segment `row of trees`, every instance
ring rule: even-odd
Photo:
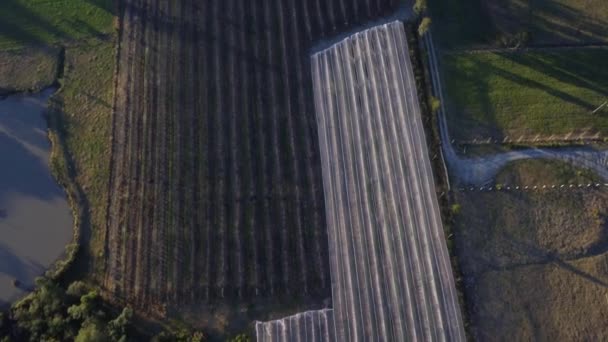
[[[430,29],[431,19],[426,15],[427,9],[427,0],[416,0],[413,8],[415,13],[420,19],[418,30],[418,35],[422,36]]]
[[[149,336],[142,336],[136,332],[132,325],[133,311],[127,306],[117,315],[112,315],[110,309],[103,301],[98,292],[80,281],[73,282],[66,290],[48,278],[37,278],[35,291],[14,305],[8,313],[0,313],[0,342],[21,341],[62,341],[93,342],[118,341],[122,342],[144,340],[150,340]],[[200,332],[193,332],[186,329],[176,331],[164,331],[151,339],[160,342],[168,341],[201,342],[205,340],[205,336]]]

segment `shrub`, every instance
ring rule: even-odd
[[[421,21],[419,26],[418,29],[418,33],[420,36],[424,36],[424,35],[430,28],[430,26],[432,22],[430,18],[428,17],[424,17]]]
[[[453,215],[457,215],[461,212],[462,208],[460,204],[456,203],[455,203],[451,205],[450,210],[451,211]]]
[[[441,101],[437,98],[433,96],[431,96],[430,99],[430,104],[431,110],[434,114],[435,113],[441,108]]]
[[[418,15],[425,12],[427,9],[427,0],[416,0],[416,1],[413,8],[415,13]]]

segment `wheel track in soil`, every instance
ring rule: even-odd
[[[127,197],[131,203],[138,203],[136,171],[139,166],[139,150],[137,147],[140,127],[138,123],[142,116],[135,113],[140,113],[141,96],[131,96],[130,106],[128,107],[129,117],[129,126],[134,128],[129,130],[127,146],[129,146],[127,158],[128,164],[127,168],[125,172],[128,176],[126,177]],[[136,232],[137,213],[135,210],[133,215],[125,212],[125,218],[126,222],[123,227],[124,251],[122,255],[123,274],[122,281],[119,285],[127,300],[131,300],[130,294],[127,289],[132,288],[132,282],[131,277],[133,272],[127,273],[123,270],[130,269],[135,270],[133,261],[133,257],[136,252],[134,246],[136,242],[134,231]],[[141,52],[142,17],[141,12],[145,11],[143,2],[137,5],[140,10],[134,12],[134,22],[135,26],[133,38],[133,44],[132,63],[130,71],[131,85],[130,95],[134,93],[133,89],[139,89],[140,84],[138,76],[140,51]]]
[[[192,303],[200,299],[200,288],[196,285],[200,280],[200,266],[198,262],[201,248],[195,241],[201,241],[201,232],[202,222],[200,217],[202,210],[198,209],[203,207],[199,197],[205,192],[201,189],[202,179],[201,172],[204,168],[198,166],[201,165],[200,136],[205,130],[201,128],[201,121],[198,114],[201,112],[201,101],[198,95],[201,93],[200,87],[200,83],[201,66],[199,61],[203,59],[199,57],[200,52],[199,33],[200,29],[197,25],[193,24],[192,29],[192,40],[193,48],[190,57],[189,63],[192,63],[193,85],[192,89],[193,107],[190,113],[191,126],[190,127],[190,135],[192,139],[191,151],[193,160],[191,172],[193,179],[193,186],[191,190],[193,213],[193,224],[190,234],[190,239],[192,246],[190,250],[189,262],[190,282],[186,293],[190,293],[189,299]],[[200,15],[200,8],[195,1],[191,1],[190,9],[194,19]]]
[[[148,194],[149,190],[148,183],[149,173],[148,164],[155,164],[151,161],[152,157],[152,133],[155,126],[152,103],[154,87],[154,82],[149,81],[156,76],[152,59],[150,56],[150,50],[154,49],[152,32],[149,28],[144,30],[144,58],[143,69],[145,70],[143,79],[144,97],[143,103],[145,107],[142,110],[142,122],[143,130],[142,139],[144,139],[141,164],[143,164],[138,174],[141,174],[141,183],[143,183],[138,192],[139,200],[139,204],[136,209],[138,211],[137,218],[137,236],[135,272],[132,272],[135,278],[133,283],[135,295],[141,302],[145,303],[148,296],[148,290],[146,286],[141,285],[146,284],[148,280],[149,260],[148,256],[151,252],[148,250],[149,242],[149,230],[145,228],[149,223],[150,212],[148,210],[149,205]],[[147,5],[152,13],[154,7],[152,3]]]
[[[118,61],[117,65],[125,65],[126,72],[118,72],[116,84],[117,88],[115,102],[115,111],[113,115],[112,153],[111,164],[111,173],[109,185],[109,193],[120,193],[122,178],[119,183],[118,175],[123,166],[124,160],[124,153],[122,149],[124,147],[128,128],[125,109],[128,108],[128,100],[130,85],[130,69],[132,61],[131,53],[133,29],[129,28],[132,23],[132,10],[130,6],[123,9],[121,24],[127,33],[126,43],[121,43]],[[108,237],[105,242],[110,246],[107,250],[106,256],[108,265],[106,268],[107,275],[105,279],[105,286],[119,296],[121,295],[116,287],[116,283],[120,278],[117,270],[120,266],[119,260],[121,259],[122,245],[121,235],[119,231],[121,225],[116,222],[118,222],[122,206],[118,204],[115,196],[109,196],[110,201],[108,205],[107,231]],[[126,88],[127,92],[119,91],[119,88]]]
[[[132,97],[129,109],[129,126],[134,128],[129,130],[127,145],[131,147],[128,151],[127,159],[129,164],[126,172],[128,176],[126,179],[127,187],[127,197],[133,207],[137,208],[139,202],[138,193],[139,182],[138,175],[138,171],[141,166],[140,157],[140,139],[142,115],[137,115],[137,113],[141,113],[143,96]],[[137,210],[132,214],[126,213],[126,222],[123,229],[124,243],[124,248],[122,264],[124,267],[121,288],[121,292],[125,292],[125,298],[132,301],[131,294],[127,290],[133,288],[133,278],[136,268],[135,261],[137,237],[136,231],[137,223]],[[136,76],[140,74],[140,60],[142,49],[142,34],[144,23],[145,6],[140,2],[141,11],[135,11],[135,15],[134,19],[136,26],[134,32],[134,49],[132,57],[133,61],[131,69],[131,89],[141,89],[142,83],[139,77]],[[134,270],[131,272],[124,272],[127,269]]]
[[[248,260],[254,260],[253,264],[249,266],[246,274],[247,282],[247,288],[245,291],[244,296],[259,294],[259,276],[257,236],[255,210],[255,203],[253,199],[255,195],[255,181],[253,159],[252,141],[255,137],[251,128],[252,119],[250,115],[252,103],[249,101],[241,101],[241,105],[240,113],[246,113],[242,119],[243,121],[240,134],[245,138],[245,147],[242,153],[245,155],[241,158],[246,161],[246,175],[244,178],[246,182],[245,195],[242,202],[247,203],[243,218],[246,232],[247,240],[246,246],[249,246],[251,252],[245,254],[245,262]],[[240,65],[240,73],[243,78],[241,82],[241,93],[245,93],[249,90],[250,84],[250,75],[254,75],[253,69],[251,63],[243,58]],[[246,27],[255,27],[249,19],[247,8],[243,2],[239,2],[240,6],[238,12],[241,13],[240,21]],[[243,46],[246,50],[253,51],[252,47],[248,45],[251,40],[247,38],[247,33],[245,29],[241,29],[239,36],[239,46]]]

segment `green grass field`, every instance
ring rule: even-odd
[[[107,34],[113,32],[113,14],[114,6],[112,0],[0,0],[0,50],[19,48],[28,45],[45,45],[54,44],[61,41],[70,41]]]
[[[456,140],[471,140],[475,138],[493,137],[499,139],[508,136],[516,139],[522,135],[529,136],[559,134],[566,134],[572,131],[579,133],[587,129],[604,135],[608,134],[608,107],[603,109],[594,114],[590,113],[608,98],[608,49],[587,48],[529,52],[525,53],[464,53],[444,55],[443,62],[448,98],[448,118],[451,134]]]
[[[530,38],[529,42],[534,45],[553,44],[567,44],[608,43],[608,1],[604,0],[465,0],[457,1],[429,0],[429,6],[433,19],[433,25],[439,36],[444,47],[453,48],[460,48],[484,45],[505,45],[505,39],[521,33],[526,33]]]

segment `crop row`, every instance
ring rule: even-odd
[[[118,296],[142,306],[170,302],[210,301],[223,298],[249,298],[257,296],[292,295],[328,296],[330,287],[324,207],[308,53],[315,41],[349,25],[380,15],[396,4],[397,0],[263,0],[252,1],[240,0],[209,1],[203,6],[199,1],[127,0],[121,7],[121,36],[112,146],[112,170],[108,213],[105,286]]]

